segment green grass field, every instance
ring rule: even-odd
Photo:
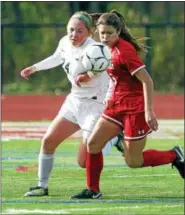
[[[55,161],[54,167],[49,184],[49,197],[28,198],[23,196],[30,186],[37,185],[37,159],[40,146],[40,142],[35,140],[16,140],[12,141],[2,141],[2,214],[93,214],[151,214],[162,215],[175,214],[177,215],[184,214],[184,182],[178,173],[176,169],[172,169],[170,165],[166,165],[159,167],[151,168],[133,169],[129,168],[125,165],[124,160],[114,147],[109,155],[104,158],[104,169],[101,178],[101,190],[103,194],[103,199],[97,200],[71,200],[70,196],[82,190],[85,186],[85,171],[78,166],[76,160],[76,154],[79,140],[69,140],[60,145],[57,151]],[[152,148],[164,150],[172,148],[175,144],[184,145],[184,139],[157,140],[149,139],[147,144],[147,148]],[[28,169],[24,173],[15,169],[21,166]]]

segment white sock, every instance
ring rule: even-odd
[[[109,141],[107,143],[102,150],[103,155],[108,155],[113,145],[114,146],[115,145],[118,139],[118,137],[116,136]]]
[[[42,153],[42,151],[39,155],[38,177],[39,179],[38,186],[45,188],[49,187],[48,186],[48,182],[51,171],[53,166],[54,160],[54,154],[50,154]]]

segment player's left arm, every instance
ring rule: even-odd
[[[143,86],[144,97],[145,101],[145,111],[149,111],[153,109],[152,106],[153,108],[153,81],[148,73],[145,68],[143,68],[139,70],[134,74],[139,81],[142,82]]]
[[[153,96],[154,86],[153,81],[151,77],[145,68],[145,66],[144,64],[137,54],[136,50],[132,47],[128,47],[124,52],[122,56],[122,58],[126,64],[129,72],[130,72],[132,76],[134,76],[142,83],[143,87],[144,98],[145,114],[145,119],[147,123],[152,130],[156,130],[158,129],[158,125],[157,120],[155,114],[153,110]]]
[[[142,83],[143,87],[144,98],[145,110],[145,119],[151,129],[155,131],[158,129],[158,125],[157,120],[155,114],[153,110],[153,92],[154,86],[153,81],[149,74],[148,73],[145,68],[143,68],[139,70],[135,73],[136,78]]]

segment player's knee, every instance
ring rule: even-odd
[[[83,161],[79,159],[78,160],[78,165],[82,168],[86,168],[86,161],[83,160]]]
[[[41,143],[42,141],[42,148],[44,152],[49,153],[53,153],[55,151],[55,147],[52,143],[52,141],[50,137],[49,136],[45,136],[43,137]]]
[[[140,168],[142,166],[142,162],[139,160],[134,159],[130,158],[125,158],[125,161],[127,165],[131,168]]]
[[[95,143],[97,142],[92,141],[88,141],[87,144],[87,146],[89,153],[93,153],[92,154],[100,152],[102,150],[98,144]]]

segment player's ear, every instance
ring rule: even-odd
[[[122,30],[118,30],[118,35],[120,35],[121,31]]]

